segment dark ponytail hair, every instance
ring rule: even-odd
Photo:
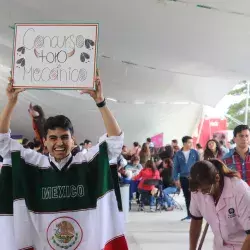
[[[153,174],[154,175],[157,169],[154,162],[152,160],[148,160],[145,165],[145,168],[150,168],[152,170]]]
[[[167,169],[167,170],[164,169],[163,171],[167,171],[171,177],[173,173],[173,162],[171,158],[167,158],[163,160],[166,165],[168,166]],[[160,174],[162,175],[163,172]]]
[[[216,176],[218,173],[221,181],[221,185],[224,185],[224,177],[235,178],[233,177],[240,178],[240,174],[237,172],[230,169],[221,161],[217,159],[212,159],[208,161],[206,161],[206,160],[195,163],[192,167],[190,173],[190,188],[191,192],[197,192],[200,187],[205,184],[206,185],[210,185],[215,184]]]
[[[232,178],[234,177],[241,178],[240,174],[239,173],[239,172],[232,170],[225,165],[221,160],[215,159],[210,159],[209,162],[213,164],[217,170],[221,178],[222,177],[227,177]]]
[[[172,169],[173,167],[173,163],[172,159],[168,158],[167,158],[163,160],[166,165],[170,168]]]

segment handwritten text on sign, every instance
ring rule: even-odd
[[[15,87],[38,88],[94,88],[94,78],[96,67],[96,59],[98,28],[98,24],[74,24],[70,25],[42,24],[17,24],[16,29],[13,70],[14,84]]]

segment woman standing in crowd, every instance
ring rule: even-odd
[[[195,163],[191,169],[190,178],[190,188],[192,197],[190,207],[190,213],[192,218],[190,228],[190,250],[196,250],[198,241],[201,231],[203,218],[208,222],[214,234],[214,250],[224,250],[228,249],[241,250],[250,250],[250,189],[246,182],[240,179],[239,173],[231,170],[222,162],[216,159],[208,161],[202,161]]]
[[[206,160],[212,159],[214,158],[221,159],[223,156],[221,148],[218,141],[213,139],[212,139],[208,141],[205,148],[203,157],[201,157],[201,159]]]
[[[143,167],[149,159],[150,161],[151,155],[149,145],[146,143],[145,142],[142,146],[142,148],[139,155],[140,157],[140,162]]]

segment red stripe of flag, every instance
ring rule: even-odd
[[[109,241],[105,246],[103,250],[128,250],[128,246],[126,240],[126,239],[123,234],[122,236],[119,236]]]

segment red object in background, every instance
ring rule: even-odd
[[[198,136],[197,134],[193,137],[194,141],[194,145],[195,147],[196,143],[200,143],[203,148],[206,146],[207,141],[211,139],[224,140],[227,142],[227,132],[226,134],[227,128],[227,121],[226,119],[214,118],[204,118],[200,123],[198,127]]]
[[[151,136],[151,140],[154,144],[155,148],[158,148],[163,147],[163,135],[165,134],[161,133],[159,134],[152,137]]]

